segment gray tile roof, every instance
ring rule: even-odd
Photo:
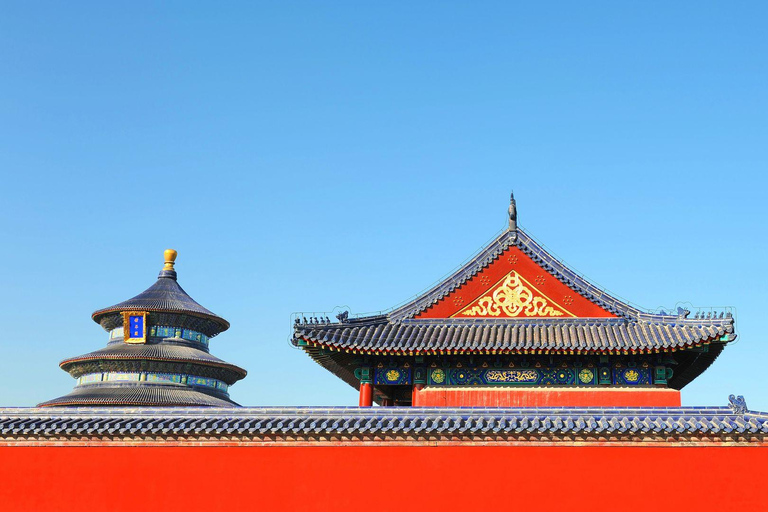
[[[442,351],[536,351],[574,353],[635,351],[644,352],[659,352],[695,346],[715,341],[731,341],[736,338],[733,318],[729,315],[688,318],[688,311],[680,310],[675,314],[644,312],[616,298],[587,281],[545,250],[524,231],[518,229],[504,232],[466,264],[443,281],[415,299],[387,314],[347,319],[337,322],[298,319],[294,327],[293,341],[297,346],[302,341],[354,352],[438,353]],[[496,319],[478,318],[414,319],[417,315],[438,302],[496,260],[506,249],[516,246],[564,284],[576,292],[614,314],[616,318],[514,318]]]
[[[228,383],[234,383],[234,380],[240,379],[246,376],[247,372],[238,366],[228,363],[202,350],[189,346],[166,343],[142,344],[128,344],[121,342],[112,343],[101,349],[82,355],[66,359],[60,363],[61,368],[68,372],[72,372],[77,363],[93,360],[112,360],[116,361],[135,360],[148,360],[165,361],[177,363],[193,363],[208,366],[220,367],[230,371],[233,376]],[[80,375],[75,371],[75,376]]]
[[[219,327],[212,335],[222,332],[228,329],[230,325],[228,321],[218,316],[199,304],[186,293],[177,282],[175,271],[162,271],[156,282],[145,291],[132,298],[109,307],[98,310],[92,314],[92,318],[98,323],[102,322],[103,317],[112,313],[126,311],[169,312],[203,317],[215,323]]]
[[[103,406],[112,405],[127,406],[131,405],[142,406],[225,407],[237,407],[236,403],[223,396],[215,396],[180,385],[174,386],[168,384],[156,385],[144,383],[140,385],[113,385],[77,387],[66,395],[40,404],[41,407],[62,406]]]
[[[251,436],[268,434],[305,436],[322,435],[390,435],[394,436],[449,435],[463,436],[536,434],[601,436],[638,434],[739,436],[768,434],[768,413],[748,411],[742,397],[731,398],[731,405],[723,407],[609,408],[425,408],[287,407],[252,407],[225,409],[207,408],[78,408],[72,407],[52,409],[30,408],[0,408],[0,438],[23,437],[44,438],[50,436],[92,436],[157,435],[212,436],[220,435]]]
[[[294,340],[302,339],[310,342],[345,350],[364,352],[368,351],[404,353],[428,353],[446,351],[535,351],[588,353],[593,352],[653,352],[688,347],[719,340],[733,334],[733,324],[714,320],[690,320],[677,318],[669,322],[590,319],[491,320],[480,319],[422,320],[407,320],[395,323],[387,319],[378,319],[340,324],[312,324],[296,325]]]

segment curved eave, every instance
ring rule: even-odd
[[[322,346],[310,346],[302,347],[307,354],[317,363],[333,374],[335,375],[355,389],[359,389],[360,383],[356,376],[355,378],[351,363],[351,353],[340,354],[343,359],[350,358],[350,361],[339,361],[336,356],[335,358],[321,352]]]
[[[674,389],[680,390],[709,368],[721,354],[725,347],[725,343],[712,343],[707,346],[707,350],[696,354],[692,361],[686,365],[684,369],[675,372],[673,376],[669,381],[669,386]]]
[[[148,288],[139,294],[129,299],[105,308],[99,309],[92,314],[92,319],[101,325],[103,317],[108,315],[128,311],[145,311],[150,312],[188,315],[210,321],[221,328],[219,333],[229,328],[229,322],[202,306],[190,296],[177,282],[175,271],[168,272],[163,271],[155,282]]]
[[[145,311],[151,313],[157,313],[180,314],[187,315],[200,318],[214,322],[221,327],[220,333],[229,329],[230,323],[226,320],[214,314],[207,314],[195,311],[191,311],[183,309],[164,308],[160,308],[149,306],[121,306],[117,305],[115,306],[99,310],[92,314],[92,318],[95,322],[100,324],[102,319],[109,314],[117,313],[121,313],[129,311]]]
[[[621,355],[669,353],[707,346],[714,343],[723,345],[726,343],[709,340],[678,347],[653,349],[593,350],[567,349],[447,349],[415,350],[356,348],[348,348],[304,338],[300,338],[307,346],[327,349],[332,352],[343,352],[351,354],[370,355],[398,355],[402,356],[435,355],[505,355],[509,354],[532,355]],[[293,342],[298,346],[302,344]]]
[[[108,361],[151,361],[175,363],[190,364],[201,366],[221,368],[232,372],[239,377],[232,382],[243,379],[247,374],[247,371],[233,364],[222,362],[221,363],[191,358],[180,358],[153,356],[144,356],[125,354],[104,354],[100,355],[91,355],[79,356],[62,361],[59,365],[62,370],[69,372],[70,368],[78,363],[103,360]]]
[[[332,351],[341,351],[359,354],[391,354],[410,355],[469,354],[645,354],[671,352],[697,347],[715,342],[730,342],[736,338],[732,319],[705,322],[675,319],[675,323],[626,322],[619,319],[605,320],[541,321],[537,320],[526,322],[515,321],[475,322],[438,321],[393,323],[384,321],[342,324],[296,324],[294,331],[293,345],[321,346]]]
[[[198,390],[185,387],[173,387],[162,385],[153,386],[141,385],[139,386],[118,386],[93,389],[76,388],[68,394],[39,404],[38,407],[95,406],[159,406],[182,407],[238,407],[236,403],[222,396],[215,396]]]

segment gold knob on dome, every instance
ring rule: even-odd
[[[177,251],[172,249],[166,249],[164,252],[165,263],[163,269],[164,270],[174,270],[174,263],[177,256]]]

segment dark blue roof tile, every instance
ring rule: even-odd
[[[403,436],[438,434],[454,435],[517,434],[594,434],[605,435],[644,434],[696,434],[719,435],[741,434],[768,435],[768,414],[740,409],[741,405],[732,401],[731,407],[587,408],[408,408],[299,407],[207,408],[196,407],[142,408],[117,407],[107,408],[88,407],[44,408],[0,408],[0,435],[8,437],[19,436],[139,435],[169,435],[202,436],[226,434],[252,435],[269,433],[278,435],[297,434],[395,434]]]

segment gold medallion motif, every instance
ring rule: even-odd
[[[579,378],[582,383],[590,383],[592,382],[594,378],[594,374],[592,370],[585,368],[579,372]]]
[[[508,317],[526,316],[531,317],[546,317],[575,316],[544,295],[515,271],[513,270],[489,293],[475,301],[457,314],[462,316],[495,317],[503,316]]]
[[[439,384],[444,382],[445,380],[445,372],[440,369],[436,369],[432,371],[431,378],[433,382]]]
[[[397,370],[391,369],[393,370],[389,370],[386,374],[386,377],[389,382],[394,382],[398,380],[400,376],[400,372]]]

